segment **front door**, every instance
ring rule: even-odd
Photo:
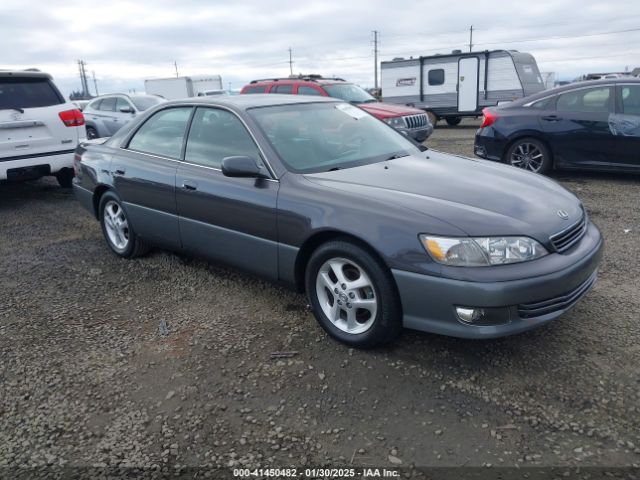
[[[539,121],[553,152],[555,164],[559,166],[579,168],[606,168],[610,167],[611,151],[615,144],[615,138],[609,127],[609,117],[613,111],[613,87],[607,86],[580,88],[559,94],[555,104],[555,109],[541,113]]]
[[[188,123],[193,107],[176,107],[160,110],[148,119],[134,134],[126,147],[113,157],[111,168],[115,188],[123,202],[123,206],[137,234],[155,244],[171,249],[180,249],[180,240],[175,195],[175,183],[176,173],[184,142]]]
[[[479,61],[478,57],[466,57],[459,60],[458,73],[458,111],[462,113],[469,112],[475,112],[478,108],[478,90],[479,86],[478,82],[479,74]]]
[[[231,111],[210,107],[198,107],[195,113],[187,139],[184,161],[178,168],[176,179],[176,199],[182,243],[186,250],[218,262],[226,263],[260,275],[276,279],[278,262],[276,214],[276,206],[279,184],[278,180],[226,177],[221,170],[222,159],[231,156],[248,156],[262,162],[260,151],[240,119]]]

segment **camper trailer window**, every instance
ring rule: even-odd
[[[428,72],[428,84],[431,86],[435,86],[444,84],[445,76],[444,69],[435,69]]]

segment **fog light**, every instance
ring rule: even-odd
[[[480,308],[462,307],[456,307],[456,313],[459,319],[466,323],[475,323],[483,319],[485,313],[484,309]]]

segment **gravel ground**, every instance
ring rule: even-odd
[[[637,286],[640,261],[637,244],[640,227],[638,176],[556,174],[556,178],[580,197],[608,241],[598,284],[572,311],[546,327],[514,337],[488,341],[470,341],[408,331],[390,347],[373,351],[352,350],[329,339],[316,324],[302,296],[229,269],[158,250],[137,261],[121,260],[108,252],[98,225],[67,192],[48,180],[0,187],[0,478],[20,467],[141,467],[176,472],[186,467],[265,467],[341,465],[391,467],[485,466],[636,467],[640,464],[640,297]],[[444,151],[471,156],[476,119],[452,128],[438,127],[427,145]],[[271,352],[297,352],[292,358],[272,359]]]

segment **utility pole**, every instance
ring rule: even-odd
[[[85,69],[86,63],[82,60],[78,60],[79,72],[81,81],[82,89],[82,93],[84,98],[89,97],[89,91],[87,77]]]
[[[469,47],[469,51],[472,52],[473,44],[473,25],[471,25],[470,28],[470,34]]]
[[[175,69],[176,77],[179,77],[179,75],[177,63],[178,62],[174,61],[174,65]]]
[[[95,74],[95,72],[93,69],[92,73],[94,85],[96,93],[96,96],[99,96],[97,81]]]
[[[289,62],[288,62],[290,66],[290,76],[293,76],[293,71],[292,67],[293,63],[292,58],[292,50],[290,46],[288,50],[289,54]]]
[[[375,30],[373,31],[374,37],[374,41],[373,39],[374,47],[374,84],[376,91],[378,88],[378,36],[378,32],[379,31]]]

